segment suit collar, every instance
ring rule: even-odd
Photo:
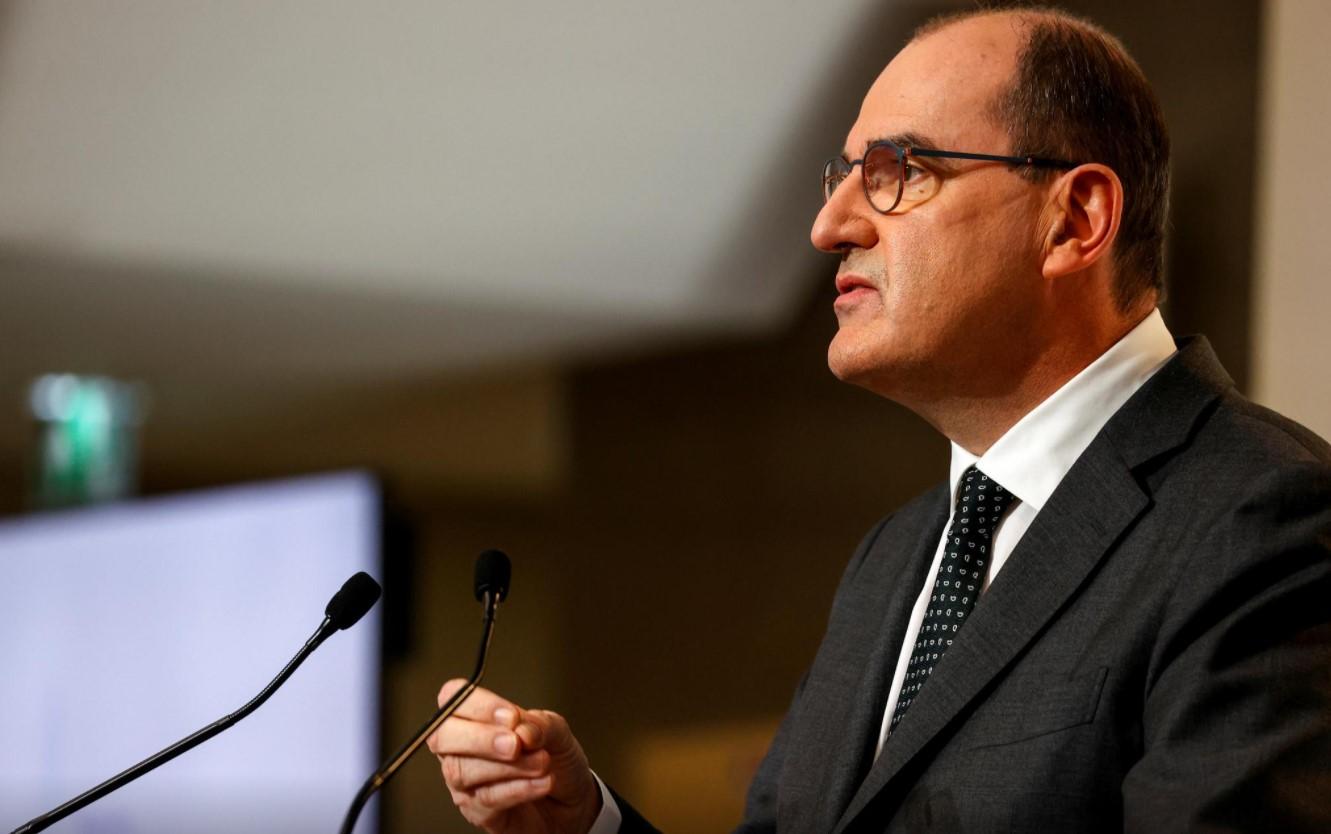
[[[1178,340],[1179,351],[1110,421],[1103,432],[1108,442],[1118,449],[1127,466],[1135,468],[1158,456],[1171,451],[1184,443],[1204,410],[1217,398],[1234,387],[1233,381],[1220,363],[1207,339],[1199,335]]]
[[[1179,352],[1119,410],[1073,466],[1034,521],[952,645],[934,669],[928,685],[894,733],[833,830],[841,833],[880,796],[949,726],[961,719],[987,686],[1000,675],[1079,590],[1116,541],[1149,505],[1149,498],[1131,470],[1182,445],[1211,403],[1232,385],[1204,337],[1182,340]]]

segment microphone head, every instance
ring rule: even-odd
[[[344,630],[355,624],[370,610],[380,597],[381,591],[380,585],[366,572],[358,572],[348,579],[341,588],[330,600],[324,612],[333,626],[340,630]]]
[[[511,575],[511,564],[508,556],[497,549],[490,549],[480,553],[475,565],[475,596],[478,601],[482,600],[485,593],[492,594],[496,602],[502,602],[508,594]]]

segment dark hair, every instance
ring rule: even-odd
[[[1115,300],[1122,311],[1128,310],[1151,290],[1163,297],[1164,239],[1168,210],[1169,170],[1169,142],[1161,108],[1142,70],[1117,39],[1093,23],[1056,9],[1029,7],[1002,11],[991,9],[967,11],[934,19],[915,32],[915,39],[964,19],[998,13],[1014,16],[1027,30],[1012,84],[993,102],[992,117],[1008,131],[1014,155],[1068,159],[1075,162],[1099,162],[1114,170],[1123,184],[1125,204],[1114,252],[1116,268]],[[1022,175],[1040,181],[1056,174],[1048,169],[1027,167]]]

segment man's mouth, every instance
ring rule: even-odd
[[[840,273],[836,278],[835,284],[838,295],[836,304],[848,303],[878,291],[876,287],[869,279],[854,273]]]

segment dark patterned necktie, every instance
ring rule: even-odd
[[[894,731],[976,603],[989,562],[993,532],[1015,496],[972,466],[964,472],[957,496],[953,521],[948,531],[944,552],[924,620],[910,658],[906,676],[889,727],[889,734]]]

